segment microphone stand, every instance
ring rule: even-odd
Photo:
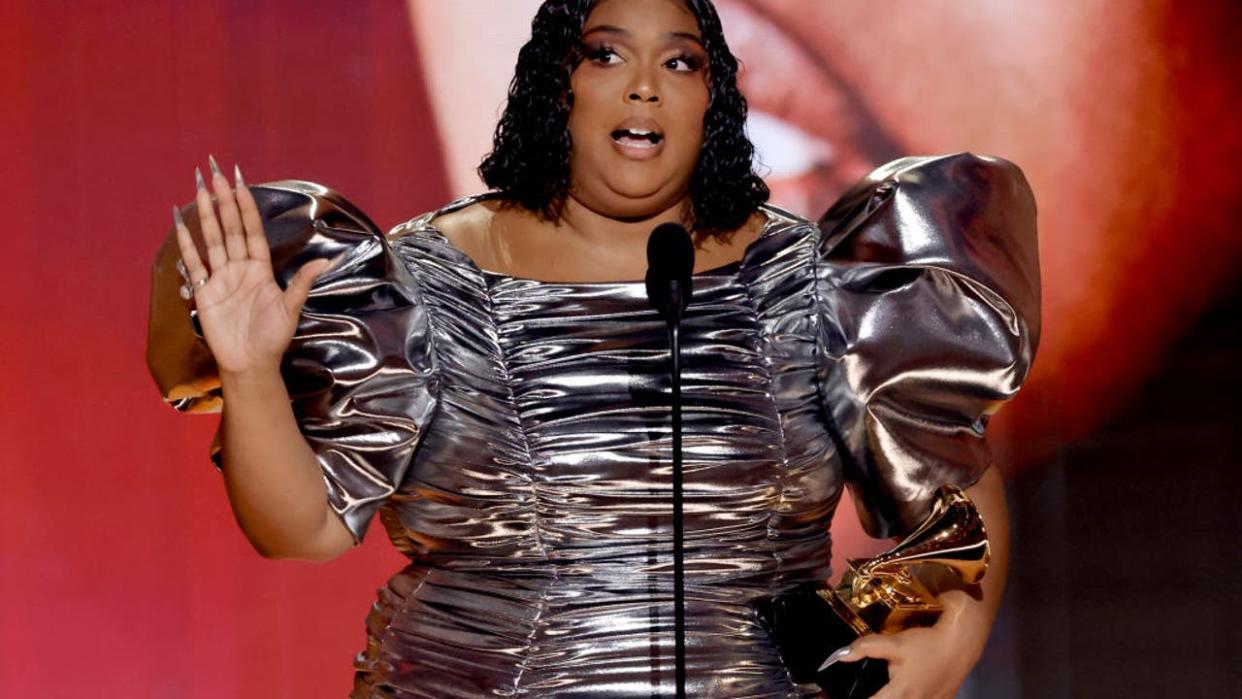
[[[686,665],[685,630],[683,484],[682,427],[680,352],[681,290],[675,278],[670,285],[671,311],[668,326],[671,349],[672,429],[673,469],[672,474],[673,488],[674,584],[675,659],[676,699],[686,699]]]
[[[674,603],[675,631],[675,679],[677,699],[686,699],[686,648],[683,485],[682,422],[680,351],[680,325],[686,306],[690,303],[693,287],[694,245],[684,226],[670,222],[657,226],[652,232],[647,245],[648,267],[646,290],[649,301],[666,323],[671,349],[672,427],[673,473]]]

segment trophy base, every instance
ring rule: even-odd
[[[821,671],[820,667],[830,654],[854,641],[867,631],[858,617],[847,610],[843,613],[820,594],[825,593],[832,599],[831,591],[807,587],[783,595],[758,601],[755,607],[761,623],[775,644],[794,681],[801,684],[816,682],[833,699],[859,699],[872,696],[888,682],[887,661],[871,658],[848,663],[838,662]]]

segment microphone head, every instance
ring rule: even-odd
[[[656,227],[649,238],[647,252],[649,268],[646,278],[646,287],[649,300],[664,319],[669,322],[679,320],[692,295],[692,276],[694,265],[694,246],[686,228],[676,223],[665,223]],[[678,293],[674,296],[671,292],[675,281]]]
[[[658,269],[679,281],[692,275],[695,251],[689,234],[682,225],[675,223],[665,223],[656,227],[650,235],[647,247],[649,269]]]

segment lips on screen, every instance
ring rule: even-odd
[[[821,51],[812,51],[791,31],[743,0],[717,0],[716,4],[731,50],[740,59],[739,84],[749,103],[748,133],[757,150],[758,171],[772,189],[772,201],[796,212],[816,219],[848,186],[880,164],[901,156],[904,150],[895,136],[887,132],[873,115],[861,94],[845,81]]]

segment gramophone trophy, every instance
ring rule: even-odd
[[[956,486],[944,486],[937,491],[928,519],[893,548],[873,558],[852,560],[836,588],[805,587],[755,604],[761,622],[771,636],[796,683],[817,682],[834,699],[851,699],[871,696],[888,681],[886,661],[871,658],[849,663],[824,664],[830,655],[868,633],[891,633],[915,626],[932,626],[942,610],[934,595],[910,571],[916,565],[944,566],[955,572],[966,584],[977,584],[985,574],[990,551],[983,521],[973,503]]]

